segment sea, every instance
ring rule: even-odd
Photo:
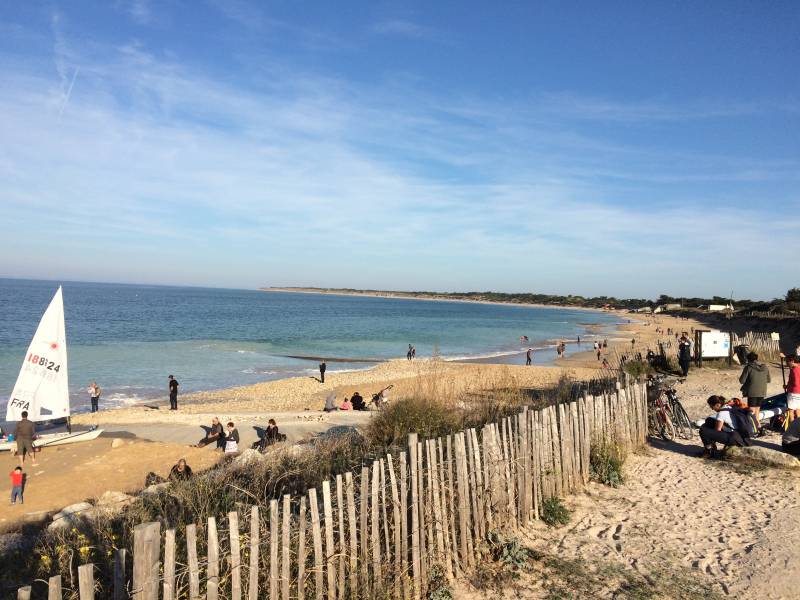
[[[417,358],[437,356],[445,360],[468,360],[524,364],[526,348],[533,346],[535,363],[552,362],[558,341],[581,338],[590,344],[598,325],[613,325],[619,318],[603,312],[510,305],[208,288],[0,279],[0,392],[4,404],[11,393],[28,346],[43,313],[59,285],[63,286],[68,353],[70,398],[73,413],[88,411],[89,399],[86,389],[93,380],[103,388],[102,408],[130,405],[167,397],[167,375],[174,374],[182,393],[219,389],[281,378],[317,375],[318,356],[328,359],[328,372],[369,368],[377,361],[405,357],[409,343],[415,345]]]

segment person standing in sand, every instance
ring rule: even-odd
[[[17,450],[20,460],[20,466],[24,467],[25,458],[26,454],[30,454],[32,466],[37,466],[33,444],[33,440],[35,436],[35,426],[28,418],[28,412],[24,410],[21,414],[21,420],[17,423],[14,435],[17,443]]]
[[[321,363],[319,365],[320,378],[320,382],[323,383],[325,382],[325,374],[327,367],[325,360],[323,359]]]
[[[94,413],[99,411],[99,399],[101,394],[101,390],[97,383],[93,381],[88,388],[88,392],[90,396],[91,408],[90,412]]]
[[[170,405],[170,410],[178,410],[178,402],[177,400],[179,383],[171,373],[168,377],[168,385]]]
[[[769,369],[767,365],[758,361],[758,355],[754,352],[750,352],[747,356],[748,363],[744,368],[738,381],[742,384],[741,391],[747,398],[747,404],[754,416],[757,424],[759,421],[760,408],[767,393],[767,386],[771,381]]]
[[[527,352],[526,353],[526,366],[530,366],[532,363],[532,348],[528,348]]]
[[[790,356],[786,358],[789,373],[787,383],[785,388],[786,392],[787,404],[788,409],[793,411],[794,420],[800,416],[800,361],[800,357]]]

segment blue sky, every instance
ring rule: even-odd
[[[800,283],[796,257],[800,222],[800,5],[796,2],[558,2],[456,3],[176,1],[119,0],[110,2],[1,3],[0,12],[0,276],[243,287],[302,285],[407,289],[528,291],[653,297],[659,293],[771,298]]]

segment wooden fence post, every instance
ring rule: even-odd
[[[31,586],[24,586],[17,589],[17,600],[30,600],[31,596]]]
[[[56,575],[49,578],[48,585],[48,600],[62,600],[62,592],[61,575]]]
[[[347,553],[346,547],[345,526],[345,519],[344,515],[345,511],[344,499],[343,478],[341,474],[336,474],[336,497],[338,533],[337,539],[338,543],[336,546],[338,554],[337,581],[337,597],[342,598],[346,598],[345,570],[345,560]]]
[[[248,600],[258,600],[259,583],[259,565],[260,527],[259,510],[258,506],[251,506],[250,531],[250,537],[249,544],[250,548],[249,565],[248,590]]]
[[[127,549],[118,549],[114,551],[113,600],[127,600],[128,594],[126,573]],[[61,599],[61,591],[60,589],[61,583],[59,575],[58,586],[59,584],[58,598]],[[165,596],[165,600],[172,600],[166,598]]]
[[[277,498],[270,501],[270,517],[269,521],[270,529],[270,556],[269,560],[270,564],[269,571],[269,599],[277,599],[279,586],[278,583],[279,564],[278,566],[279,530],[279,510]]]
[[[134,528],[133,600],[158,600],[160,541],[160,523],[156,522],[142,523]]]
[[[165,533],[164,562],[163,589],[163,600],[174,600],[175,596],[175,581],[176,559],[176,538],[174,529],[168,529]]]
[[[94,565],[91,563],[78,566],[79,588],[80,600],[94,600],[95,595],[94,578]],[[157,597],[157,586],[156,588],[156,599]],[[158,580],[156,578],[156,585]]]
[[[197,533],[195,524],[188,524],[185,529],[187,549],[187,558],[189,574],[189,594],[190,600],[200,599],[199,563],[197,552]],[[137,556],[134,553],[134,562]]]
[[[419,476],[418,470],[417,451],[417,433],[410,433],[408,439],[410,468],[411,500],[411,523],[412,557],[413,597],[417,598],[421,597],[420,539],[419,502],[417,481]]]
[[[336,572],[333,561],[336,553],[334,545],[334,527],[332,505],[330,483],[329,479],[322,482],[325,547],[325,566],[327,578],[327,595],[330,600],[335,600],[336,596]]]
[[[350,588],[349,593],[350,597],[358,598],[358,573],[357,571],[358,557],[357,523],[356,516],[354,490],[354,486],[352,472],[345,473],[345,481],[347,504],[348,529],[350,542],[349,561],[349,569],[348,571]]]
[[[379,590],[382,579],[380,543],[381,539],[379,525],[379,490],[380,476],[379,463],[377,460],[373,462],[371,473],[371,497],[370,501],[371,509],[371,536],[370,541],[373,570],[372,576],[374,583],[373,589]]]
[[[282,569],[281,576],[281,595],[284,600],[290,600],[291,566],[290,532],[291,522],[291,498],[289,494],[283,495],[283,509],[282,532],[281,565]]]
[[[218,536],[215,517],[208,517],[207,546],[207,575],[206,573],[207,600],[218,600],[219,594],[219,551]]]
[[[231,600],[241,600],[241,564],[240,537],[238,515],[237,511],[230,511],[228,515],[229,532],[231,576]]]
[[[319,510],[317,499],[316,488],[310,488],[308,492],[311,515],[312,533],[314,548],[315,591],[317,600],[322,600],[324,593],[324,558],[322,544]]]
[[[298,538],[298,578],[297,582],[298,598],[301,600],[305,600],[305,570],[307,554],[306,551],[306,499],[303,495],[300,500],[300,510],[298,527],[299,531]]]

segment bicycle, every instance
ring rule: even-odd
[[[674,386],[667,383],[667,379],[664,375],[651,378],[651,386],[654,390],[654,394],[649,398],[648,409],[649,428],[652,435],[659,435],[666,440],[673,440],[676,436],[689,440],[693,435],[693,425],[687,413],[678,398],[677,392]],[[675,381],[682,383],[684,379],[678,379]]]

